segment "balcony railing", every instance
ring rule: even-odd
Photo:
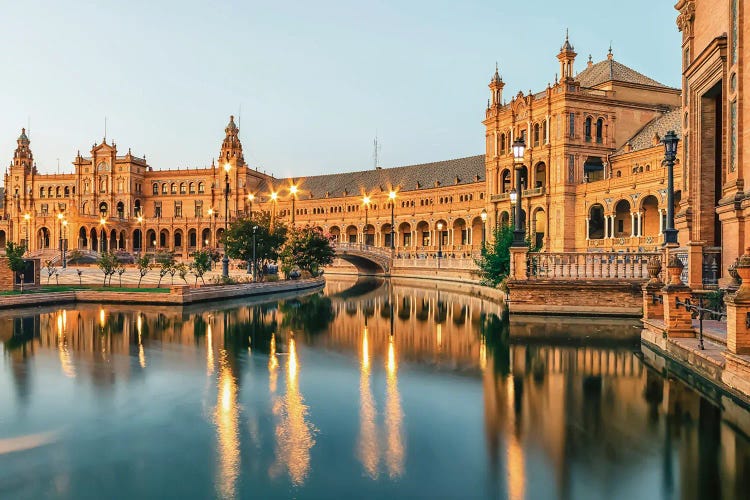
[[[525,198],[539,196],[545,194],[546,191],[544,186],[540,186],[535,188],[530,189],[526,189],[522,191],[522,197]],[[491,196],[490,199],[491,202],[497,202],[507,200],[510,198],[510,191],[505,192],[496,194]]]
[[[541,252],[531,252],[528,258],[528,274],[530,279],[594,279],[598,280],[613,279],[648,279],[647,262],[653,257],[662,257],[660,252],[641,252],[637,253],[617,252],[561,252],[557,253]]]

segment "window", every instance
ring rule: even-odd
[[[45,198],[45,194],[46,192],[44,187],[41,187],[40,190],[40,198]]]
[[[152,192],[154,195],[158,195],[159,192],[158,185],[157,183],[153,183],[152,188]]]
[[[172,194],[177,194],[177,186],[175,183],[171,183],[170,188],[171,195]]]
[[[464,228],[464,229],[461,230],[461,245],[467,245],[468,243],[468,230]]]
[[[533,144],[534,148],[539,146],[540,134],[540,129],[539,124],[535,124],[533,130]]]
[[[548,125],[548,121],[546,120],[542,122],[542,134],[543,138],[542,140],[543,144],[547,144],[548,142],[548,131],[547,129]]]
[[[181,201],[178,201],[174,202],[174,215],[177,219],[182,217],[182,203]]]
[[[168,187],[166,183],[163,183],[162,186],[162,194],[167,194],[168,192]]]
[[[592,118],[590,117],[585,118],[584,131],[585,141],[587,142],[591,142],[592,138]]]
[[[198,193],[200,194],[204,193],[205,189],[204,184],[203,182],[199,182],[198,187]]]
[[[428,231],[423,231],[422,234],[422,246],[429,246],[430,244],[430,232]]]
[[[500,135],[500,154],[503,155],[505,154],[506,146],[506,136],[504,133]]]
[[[70,195],[70,189],[67,185],[64,189],[64,195],[65,197],[69,197]]]
[[[53,189],[51,185],[49,188],[48,186],[48,197],[51,198],[53,197]]]
[[[203,202],[201,201],[195,201],[195,217],[198,218],[202,218],[203,216]]]
[[[180,194],[186,194],[186,187],[185,183],[180,183],[179,190],[180,188]]]
[[[58,185],[55,189],[55,194],[57,198],[61,197],[61,191],[59,186]]]
[[[575,113],[569,113],[569,137],[574,139],[575,135]]]
[[[195,194],[195,185],[192,181],[189,185],[189,193],[191,194]]]
[[[162,206],[161,202],[155,202],[155,203],[154,207],[155,211],[154,213],[156,218],[160,218],[162,215]]]
[[[107,177],[105,176],[103,176],[100,181],[100,192],[102,193],[106,193],[107,191]]]
[[[596,142],[600,144],[603,143],[603,119],[599,118],[596,123]]]
[[[41,205],[41,213],[46,215],[48,212],[48,203],[47,205],[46,203]]]

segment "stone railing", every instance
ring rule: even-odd
[[[620,252],[560,252],[556,253],[542,252],[533,252],[528,254],[527,270],[529,279],[595,279],[599,280],[616,279],[649,279],[648,262],[653,257],[661,258],[662,253],[654,252],[624,253]]]
[[[390,258],[392,254],[390,249],[361,243],[336,242],[332,245],[336,250],[355,251],[366,253],[376,254],[386,258]]]
[[[429,268],[432,269],[455,269],[476,270],[477,266],[474,259],[468,258],[395,258],[393,261],[393,268],[404,267]]]

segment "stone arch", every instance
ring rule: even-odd
[[[499,220],[500,227],[509,227],[510,225],[510,213],[507,211],[502,211],[500,215]]]
[[[504,169],[501,173],[500,179],[501,179],[499,188],[498,192],[503,193],[511,191],[511,173],[509,169]]]
[[[144,215],[142,213],[141,201],[140,199],[136,199],[135,201],[134,199],[134,214],[136,217]]]
[[[341,230],[339,226],[334,225],[329,228],[329,232],[334,242],[336,242],[340,241],[341,237]]]
[[[397,241],[402,247],[409,248],[413,246],[412,237],[412,231],[411,224],[407,222],[402,222],[398,227]]]
[[[78,237],[78,244],[79,248],[83,249],[87,249],[88,247],[88,232],[86,227],[83,226],[79,228]]]
[[[430,229],[430,225],[425,221],[420,221],[416,227],[417,238],[416,247],[429,247],[432,243],[431,233]]]
[[[119,201],[116,205],[116,209],[117,215],[118,218],[123,219],[125,218],[125,207],[123,202]]]
[[[101,246],[100,246],[98,229],[93,227],[90,231],[91,249],[93,251],[101,251]]]
[[[632,229],[631,218],[631,205],[629,201],[621,198],[615,205],[615,217],[614,236],[619,237],[630,237]]]
[[[486,229],[486,223],[483,223],[481,216],[475,216],[471,222],[471,243],[473,247],[480,247],[482,242],[482,234]],[[484,238],[488,237],[485,231]]]
[[[84,202],[82,206],[82,214],[85,215],[90,215],[89,210],[89,204],[88,202]]]
[[[534,169],[534,188],[540,188],[546,186],[546,164],[543,162],[538,162]]]
[[[182,248],[184,244],[183,231],[180,229],[176,229],[173,234],[174,244],[174,248],[180,249]]]
[[[126,233],[124,230],[120,232],[118,243],[118,247],[121,251],[126,249]]]
[[[6,234],[4,230],[0,230],[0,248],[5,248],[7,243],[6,238],[7,240]]]
[[[155,230],[152,229],[148,229],[146,233],[146,248],[156,248],[158,243]]]
[[[358,235],[357,227],[353,225],[349,225],[346,229],[346,242],[351,243],[356,243],[357,241],[357,233]]]
[[[531,240],[534,246],[539,249],[542,249],[544,244],[544,239],[547,233],[547,214],[543,207],[534,207],[532,211],[531,223],[529,228],[530,230]]]
[[[192,228],[188,230],[188,239],[187,244],[188,248],[193,249],[197,247],[198,247],[197,236],[197,230],[194,228]]]
[[[589,222],[588,229],[588,239],[603,239],[605,236],[605,221],[604,208],[602,204],[596,203],[591,206],[589,210],[588,217]]]
[[[106,217],[108,213],[108,204],[103,201],[99,203],[99,213],[102,217]]]
[[[133,247],[134,251],[143,251],[143,237],[141,229],[135,229],[132,234]]]
[[[459,217],[454,220],[452,225],[453,237],[450,243],[456,247],[466,245],[470,245],[471,243],[469,240],[469,229],[466,222],[463,218]]]
[[[47,227],[43,226],[37,230],[37,239],[38,249],[46,249],[50,248],[50,241],[51,237],[50,235],[50,231]]]
[[[363,227],[363,243],[367,245],[375,245],[375,228],[373,224],[369,223]]]
[[[160,248],[169,248],[170,236],[170,232],[166,229],[162,229],[159,234],[159,239],[158,244]]]
[[[391,236],[391,225],[389,222],[381,225],[380,230],[380,238],[381,246],[385,248],[391,248],[391,241],[390,243]]]
[[[643,236],[656,236],[659,234],[660,224],[660,217],[659,206],[657,197],[653,195],[646,195],[641,201],[641,219],[640,234]]]
[[[201,243],[202,247],[209,247],[211,244],[211,232],[210,228],[204,228],[201,233]]]

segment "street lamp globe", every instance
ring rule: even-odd
[[[249,193],[251,194],[248,194],[248,200],[251,202],[253,202],[255,198],[254,194],[253,193]]]
[[[389,197],[391,200],[395,200],[396,196],[396,192],[392,190],[389,193]]]
[[[480,216],[483,223],[486,222],[488,215],[486,209],[483,209]]]
[[[29,221],[31,217],[29,213],[25,213],[24,215],[24,219],[27,221]]]
[[[295,185],[291,185],[289,189],[291,195],[296,195],[298,191],[298,187]]]
[[[57,214],[57,218],[60,220],[62,220],[64,216],[62,212],[60,212]]]
[[[106,219],[103,217],[101,217],[99,223],[100,221],[100,225],[105,225],[106,223]]]
[[[513,189],[511,189],[509,196],[511,204],[514,205],[515,205],[517,201],[518,195],[514,187]]]
[[[370,204],[370,200],[371,201],[369,196],[364,196],[362,200],[363,202],[363,204],[368,205]]]
[[[442,222],[438,222],[437,225],[437,229],[440,231],[442,231],[443,227],[443,223]]]
[[[662,140],[665,148],[665,155],[670,158],[675,159],[677,152],[677,147],[679,139],[674,130],[669,130],[666,134]]]
[[[137,221],[140,225],[143,221],[143,217],[142,216],[139,216],[137,217]]]
[[[275,192],[271,192],[270,196],[271,200],[275,202],[277,200],[278,196],[279,195]]]
[[[227,175],[230,172],[231,168],[231,164],[228,162],[224,164],[224,169]]]
[[[524,156],[525,152],[525,142],[522,137],[515,140],[512,145],[514,159],[517,161],[523,161]]]

